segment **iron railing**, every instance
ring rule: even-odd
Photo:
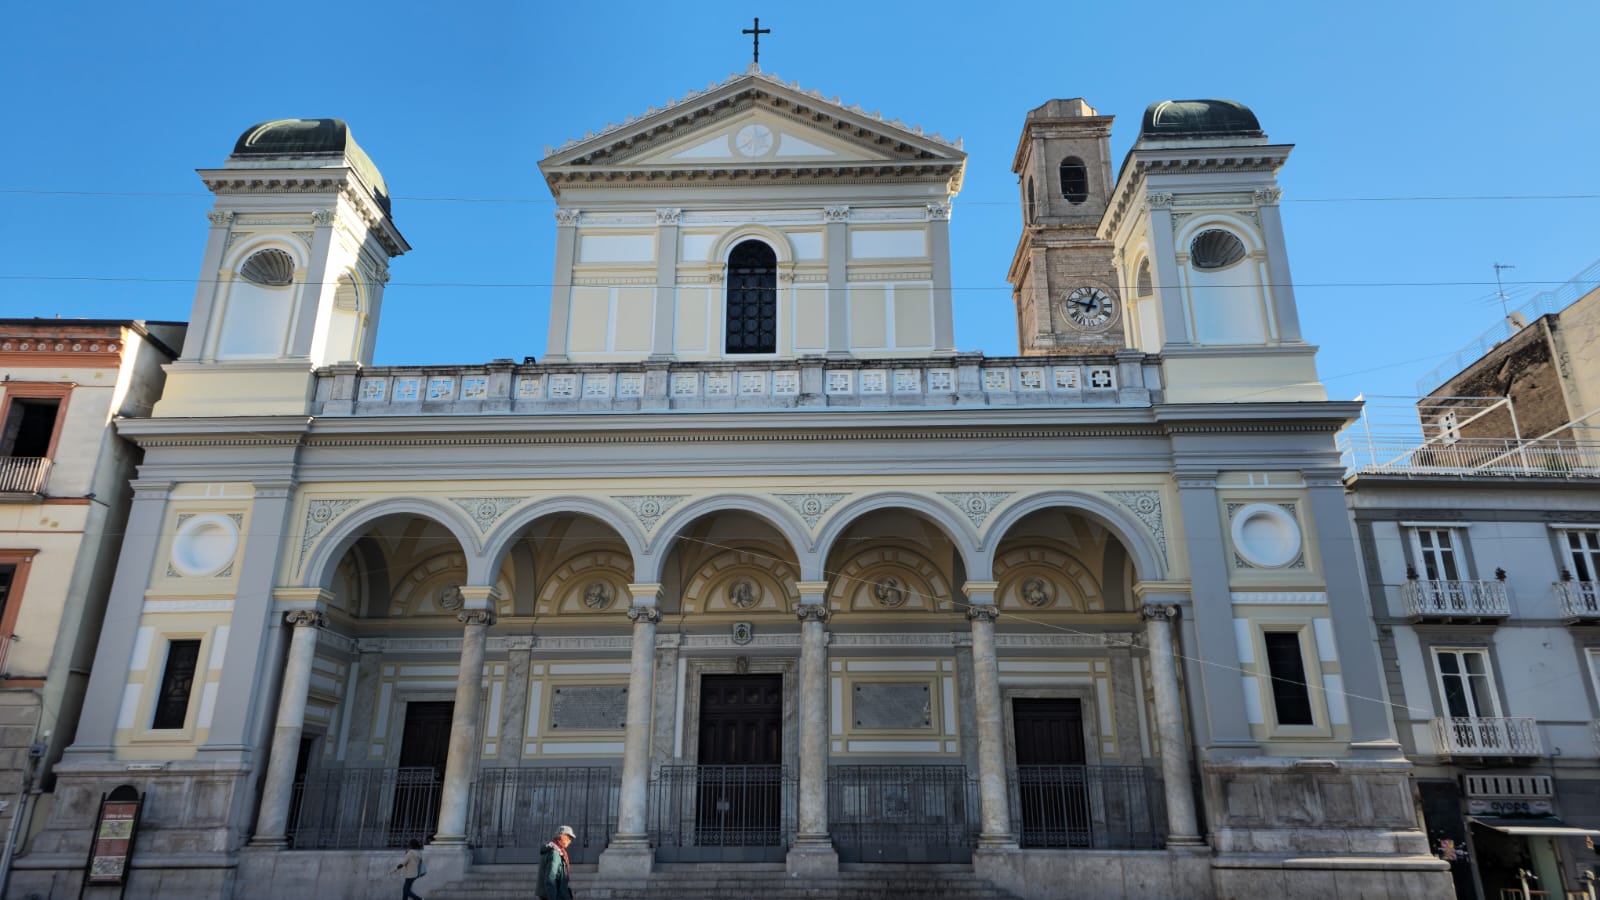
[[[970,778],[966,767],[958,765],[839,765],[828,768],[829,829],[841,862],[970,863],[979,828],[980,800],[978,782]]]
[[[618,770],[607,766],[578,766],[570,767],[506,768],[481,769],[474,785],[469,832],[476,862],[485,864],[535,862],[540,849],[554,837],[561,826],[570,825],[577,834],[567,853],[574,863],[595,863],[615,831],[620,786]]]
[[[52,462],[49,457],[28,457],[0,456],[0,493],[41,494],[48,477]]]
[[[1600,618],[1600,583],[1585,581],[1559,581],[1553,585],[1560,599],[1564,617],[1568,619],[1589,619]]]
[[[1510,615],[1509,602],[1505,584],[1497,580],[1433,580],[1413,579],[1405,582],[1402,589],[1407,615],[1416,618],[1504,618]]]
[[[438,772],[431,767],[334,769],[311,772],[293,787],[288,841],[293,849],[366,849],[402,847],[412,840],[426,842],[433,835],[439,807],[441,785]]]
[[[1434,720],[1436,741],[1440,752],[1447,755],[1484,756],[1543,756],[1542,745],[1535,718],[1505,717],[1443,717]]]
[[[1018,766],[1012,786],[1012,804],[1015,827],[1022,847],[1040,848],[1131,849],[1158,849],[1165,845],[1165,808],[1162,781],[1157,771],[1139,766],[1051,766]]]
[[[648,809],[648,830],[660,862],[716,861],[731,862],[782,861],[796,829],[796,779],[779,765],[682,765],[660,767],[651,781]]]

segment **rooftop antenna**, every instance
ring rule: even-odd
[[[1507,299],[1501,279],[1501,274],[1502,270],[1514,269],[1515,265],[1501,264],[1497,262],[1493,264],[1496,277],[1498,298],[1502,307],[1503,318],[1508,322],[1512,321],[1507,305]]]

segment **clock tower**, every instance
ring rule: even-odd
[[[1028,112],[1013,162],[1013,171],[1018,174],[1024,227],[1008,273],[1017,312],[1019,347],[1022,355],[1113,352],[1125,348],[1124,316],[1111,243],[1096,235],[1113,183],[1108,139],[1113,117],[1100,115],[1083,99],[1056,99]]]

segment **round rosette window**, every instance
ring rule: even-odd
[[[1278,568],[1289,564],[1299,557],[1302,545],[1302,535],[1294,517],[1282,507],[1264,503],[1254,503],[1239,509],[1233,519],[1231,531],[1235,551],[1248,563],[1259,568]]]
[[[172,545],[171,562],[174,569],[182,575],[190,577],[207,577],[216,575],[231,563],[239,545],[239,526],[228,516],[216,514],[204,514],[191,517],[180,525]]]

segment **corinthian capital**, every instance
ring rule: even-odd
[[[1172,193],[1166,192],[1152,192],[1147,195],[1147,202],[1150,207],[1155,208],[1170,208],[1174,201],[1174,197]]]
[[[326,617],[322,612],[314,610],[293,610],[286,613],[285,622],[289,625],[295,627],[322,627],[326,625]]]
[[[1172,620],[1177,618],[1179,614],[1179,608],[1176,604],[1148,603],[1140,607],[1141,618],[1145,620]]]
[[[627,612],[628,618],[636,624],[642,620],[651,625],[658,624],[662,617],[660,607],[650,606],[631,606]]]
[[[581,213],[578,209],[559,208],[555,210],[555,217],[559,226],[573,227],[578,225]]]
[[[951,216],[951,205],[948,203],[926,203],[928,221],[949,221]]]
[[[494,625],[497,620],[495,612],[490,609],[468,609],[460,612],[456,618],[466,626],[479,626],[488,627]]]
[[[969,619],[975,621],[981,620],[992,623],[1000,617],[1000,610],[995,604],[989,603],[983,604],[975,604],[968,606],[966,614]]]
[[[1277,187],[1255,190],[1253,196],[1255,202],[1258,206],[1263,205],[1270,205],[1277,204],[1282,194],[1282,190]]]
[[[830,616],[829,610],[822,604],[808,604],[800,604],[796,609],[797,618],[802,622],[811,621],[826,622]]]
[[[235,216],[235,212],[228,210],[217,210],[213,209],[206,212],[206,216],[214,226],[229,226],[234,220]]]

